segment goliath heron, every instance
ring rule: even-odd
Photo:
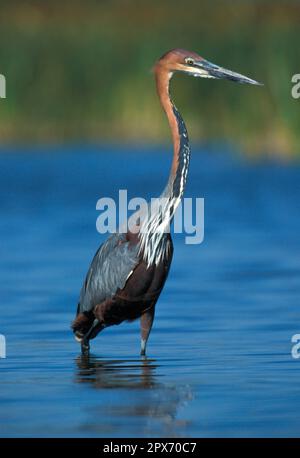
[[[183,119],[171,99],[169,93],[169,82],[175,72],[180,72],[197,77],[232,80],[240,83],[261,84],[249,78],[213,64],[196,54],[182,49],[175,49],[166,53],[156,62],[154,69],[157,91],[162,106],[167,116],[172,135],[174,148],[172,165],[168,181],[164,190],[150,211],[140,210],[134,215],[136,223],[133,229],[111,235],[100,247],[94,257],[82,288],[76,317],[72,324],[76,339],[81,342],[83,354],[89,352],[89,341],[107,326],[116,325],[124,321],[141,318],[141,355],[145,355],[147,341],[152,327],[156,303],[166,281],[172,259],[173,247],[171,236],[167,230],[183,194],[186,182],[190,156],[190,150],[187,132]]]

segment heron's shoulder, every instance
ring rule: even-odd
[[[137,236],[135,234],[123,233],[116,233],[108,237],[106,241],[101,245],[95,254],[93,261],[97,261],[106,259],[112,255],[116,257],[119,253],[132,252],[137,252],[136,247],[138,240]]]

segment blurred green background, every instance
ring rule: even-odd
[[[300,156],[300,134],[299,125],[300,99],[296,100],[291,97],[291,76],[300,72],[299,44],[300,1],[280,1],[230,0],[224,1],[118,0],[59,1],[55,0],[33,1],[0,1],[0,73],[5,75],[7,82],[7,99],[0,99],[0,143],[63,143],[68,142],[161,143],[169,141],[169,130],[157,100],[151,69],[155,59],[171,48],[180,47],[194,50],[213,62],[244,74],[265,83],[264,87],[241,86],[225,81],[201,80],[182,75],[174,77],[171,90],[176,104],[185,118],[192,142],[228,142],[253,157],[268,154],[280,155],[287,158]]]

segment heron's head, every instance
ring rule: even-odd
[[[248,84],[261,85],[261,83],[235,72],[226,69],[212,63],[197,54],[196,53],[181,49],[173,49],[162,56],[156,63],[156,68],[167,71],[171,75],[175,72],[181,72],[197,77],[217,79],[226,79],[240,83]]]

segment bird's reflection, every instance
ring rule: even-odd
[[[96,388],[125,388],[129,389],[148,388],[155,386],[154,375],[155,370],[157,367],[154,360],[143,359],[137,360],[109,360],[98,358],[91,356],[81,355],[76,359],[78,370],[76,380],[79,383],[90,383]]]
[[[188,424],[187,420],[178,418],[178,408],[181,407],[193,398],[191,387],[171,384],[166,384],[161,381],[162,377],[156,373],[160,367],[154,359],[111,360],[90,356],[79,356],[76,360],[76,382],[82,384],[89,384],[98,391],[94,399],[93,407],[89,408],[90,413],[89,420],[83,427],[84,431],[106,434],[110,433],[124,435],[129,434],[137,436],[154,434],[171,437],[177,437],[186,435],[185,429]],[[107,388],[113,390],[108,392]]]

